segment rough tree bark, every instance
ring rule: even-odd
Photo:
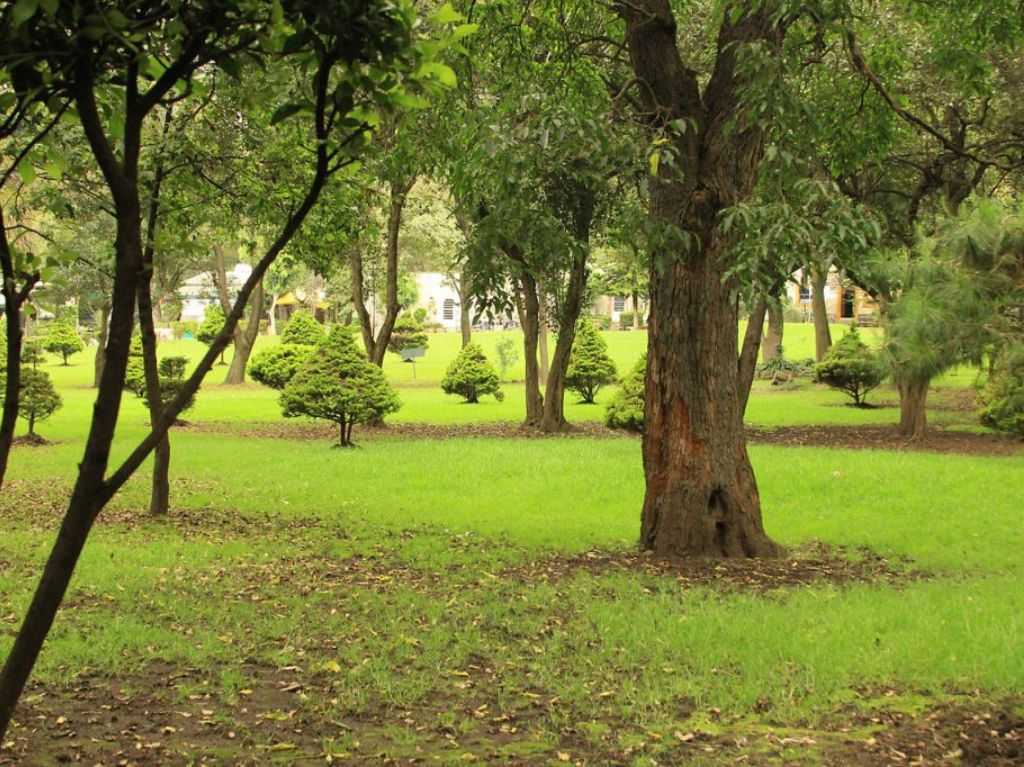
[[[749,42],[765,42],[769,51],[778,49],[783,33],[773,18],[773,2],[735,20],[727,11],[718,36],[715,66],[702,96],[696,72],[684,65],[677,48],[677,26],[668,0],[638,0],[620,5],[635,76],[645,86],[637,90],[655,133],[672,136],[677,161],[670,167],[662,166],[651,186],[650,215],[655,222],[686,233],[686,238],[665,237],[652,252],[645,426],[643,448],[646,487],[641,526],[641,547],[663,556],[773,556],[781,552],[763,530],[757,486],[747,452],[740,408],[737,337],[737,285],[728,277],[729,244],[718,224],[720,211],[751,194],[763,152],[763,131],[753,125],[743,125],[740,97],[747,78],[737,61],[738,47]],[[680,133],[664,130],[676,119],[694,126]]]
[[[372,317],[366,306],[362,254],[358,246],[353,248],[350,259],[352,286],[352,301],[359,319],[365,348],[370,361],[378,366],[382,366],[393,329],[401,308],[398,300],[399,240],[402,218],[408,194],[417,180],[413,177],[391,182],[389,189],[390,201],[387,229],[385,311],[381,324],[375,335]]]
[[[926,405],[930,384],[930,380],[917,380],[897,377],[896,382],[900,397],[900,433],[910,440],[917,440],[924,437],[927,429],[927,416]]]
[[[259,328],[263,313],[264,299],[263,281],[257,285],[252,297],[249,318],[244,329],[240,325],[236,326],[233,336],[234,353],[224,383],[230,385],[244,385],[248,362],[259,334]],[[223,249],[219,247],[214,247],[215,263],[215,278],[219,301],[226,317],[231,308],[231,302],[228,292],[226,267]]]
[[[538,308],[538,324],[539,328],[538,337],[539,371],[540,380],[547,381],[550,369],[549,351],[548,347],[549,321],[547,307],[547,297],[541,283],[537,280]]]
[[[472,298],[470,280],[467,270],[463,270],[459,275],[458,280],[454,283],[457,287],[457,291],[460,301],[460,321],[461,339],[462,349],[470,344],[472,339]]]
[[[762,361],[767,362],[777,359],[779,355],[779,351],[783,344],[784,326],[784,317],[781,305],[773,299],[767,305],[767,315],[768,321],[762,348]]]
[[[812,309],[815,333],[815,360],[821,362],[832,345],[829,322],[825,300],[825,289],[828,271],[812,267],[811,272],[812,302]]]

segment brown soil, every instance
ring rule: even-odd
[[[37,434],[24,434],[13,439],[11,444],[15,446],[34,447],[44,447],[53,445],[58,443],[49,440]]]
[[[747,427],[747,436],[751,442],[787,446],[816,446],[834,448],[903,450],[980,455],[1006,456],[1024,453],[1024,441],[995,434],[946,430],[933,427],[922,440],[909,441],[899,433],[897,427],[888,425],[849,426],[810,425],[772,428]],[[443,425],[423,424],[391,424],[376,428],[363,428],[355,434],[356,442],[370,442],[380,439],[430,439],[483,438],[522,439],[599,438],[617,439],[635,437],[632,433],[610,429],[597,422],[580,422],[573,424],[571,430],[558,434],[544,434],[511,422]],[[248,438],[332,441],[336,439],[335,429],[327,424],[293,422],[271,423],[225,423],[207,422],[192,424],[191,431],[213,433]]]
[[[1024,441],[995,434],[947,430],[936,428],[931,428],[921,440],[909,441],[901,434],[896,426],[882,425],[858,426],[832,426],[814,425],[809,426],[792,426],[769,429],[747,427],[748,438],[755,443],[789,446],[810,446],[834,448],[871,449],[922,451],[929,452],[995,456],[1010,456],[1024,453]]]
[[[858,582],[883,582],[891,584],[928,577],[926,573],[910,568],[908,561],[892,562],[867,549],[848,551],[821,543],[812,543],[791,552],[789,557],[777,559],[661,559],[639,552],[591,551],[576,555],[545,558],[506,570],[501,575],[529,582],[558,580],[582,572],[599,575],[622,572],[672,578],[685,587],[704,586],[720,589],[764,591],[823,583],[842,585]]]

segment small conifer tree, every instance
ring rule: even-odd
[[[68,366],[68,360],[71,355],[81,352],[84,348],[84,343],[75,328],[67,322],[55,320],[51,323],[43,344],[46,351],[61,356],[64,366]]]
[[[277,390],[282,390],[294,376],[302,365],[311,354],[316,347],[306,345],[282,343],[263,350],[256,354],[249,363],[249,372],[252,379],[264,385]]]
[[[388,350],[398,355],[402,350],[412,348],[427,348],[429,340],[422,324],[412,315],[407,313],[398,317],[396,321],[388,343]]]
[[[352,446],[352,428],[357,423],[378,422],[385,416],[398,410],[401,402],[387,381],[382,370],[368,361],[365,354],[356,344],[349,327],[336,324],[327,336],[309,356],[281,392],[280,401],[284,417],[304,416],[332,421],[339,426],[339,447]]]
[[[463,348],[448,368],[442,382],[442,388],[445,393],[462,396],[467,403],[478,403],[481,396],[492,395],[499,401],[503,400],[504,396],[500,388],[498,375],[478,344],[471,343]]]
[[[566,375],[566,386],[580,395],[583,403],[594,404],[597,393],[603,386],[613,383],[617,377],[617,371],[614,363],[607,352],[607,344],[595,327],[588,319],[582,318],[578,324],[574,342]]]
[[[30,367],[23,367],[21,371],[20,388],[18,407],[18,415],[28,423],[28,437],[38,439],[35,429],[36,423],[47,419],[58,409],[62,406],[61,398],[54,388],[51,378],[46,372]]]
[[[886,374],[884,366],[877,355],[868,348],[860,338],[856,325],[850,326],[842,338],[833,345],[822,361],[815,366],[815,380],[843,392],[852,398],[857,406],[865,405],[865,396],[883,382]]]
[[[204,319],[197,331],[196,338],[202,343],[208,346],[212,345],[223,328],[226,320],[222,307],[215,303],[207,306],[205,310]],[[224,352],[222,350],[218,364],[226,364],[224,360]]]
[[[620,389],[616,392],[606,408],[605,422],[610,427],[629,431],[642,432],[644,427],[645,411],[645,386],[647,358],[645,353],[622,380]]]
[[[324,338],[324,328],[309,312],[300,310],[293,313],[281,334],[281,344],[296,344],[310,346],[317,346]]]

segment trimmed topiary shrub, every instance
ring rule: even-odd
[[[623,378],[620,389],[616,392],[606,409],[605,422],[609,427],[642,433],[644,428],[645,408],[645,386],[647,358],[645,353],[633,367],[629,374]]]
[[[815,380],[843,392],[852,398],[856,406],[865,405],[865,396],[883,382],[886,376],[885,368],[878,355],[869,349],[861,340],[856,325],[851,325],[844,335],[828,352],[822,361],[815,366],[814,371]]]
[[[401,405],[397,395],[388,383],[381,369],[368,361],[365,354],[356,344],[349,327],[335,325],[329,334],[308,357],[281,392],[280,401],[284,417],[304,416],[335,422],[339,428],[339,447],[352,446],[351,435],[353,426],[358,423],[379,422],[385,416],[398,410]]]
[[[63,405],[61,398],[54,388],[51,378],[46,372],[27,366],[21,369],[20,388],[18,406],[18,416],[27,421],[29,438],[39,440],[35,430],[36,423],[46,420]]]
[[[481,396],[492,395],[499,401],[503,401],[504,395],[500,388],[498,375],[482,350],[476,343],[471,343],[464,347],[448,368],[442,381],[442,388],[445,393],[462,396],[467,403],[478,403]]]
[[[281,343],[291,345],[317,346],[325,339],[324,327],[307,311],[299,310],[292,314],[281,334]]]
[[[69,357],[74,354],[79,353],[84,349],[84,343],[74,327],[64,321],[55,321],[51,323],[43,343],[45,350],[62,357],[63,365],[67,366]]]
[[[277,390],[282,390],[294,376],[316,347],[306,345],[292,344],[280,344],[261,351],[252,357],[249,363],[249,373],[254,381]]]
[[[990,428],[1024,437],[1024,346],[1017,346],[1006,351],[1000,358],[987,384],[981,392],[982,409],[980,414],[981,422]]]
[[[584,318],[578,324],[566,376],[566,386],[579,394],[583,403],[594,404],[597,393],[604,386],[615,382],[617,378],[616,366],[608,354],[606,342],[590,321]]]
[[[388,343],[388,350],[393,353],[398,354],[404,349],[413,348],[427,348],[429,339],[422,324],[413,315],[403,314],[397,318]]]

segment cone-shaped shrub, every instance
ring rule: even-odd
[[[84,348],[83,341],[74,327],[64,321],[53,321],[50,326],[43,345],[47,352],[61,356],[64,366],[68,365],[68,359],[71,355],[81,352]]]
[[[504,396],[500,389],[498,375],[481,348],[477,344],[471,343],[464,347],[448,368],[442,382],[442,388],[445,393],[462,396],[469,403],[478,403],[481,396],[492,395],[499,401],[503,400]]]
[[[606,342],[589,319],[583,317],[578,324],[566,376],[566,386],[580,395],[583,403],[593,404],[599,390],[604,386],[615,382],[617,375],[616,366],[608,354]]]
[[[307,311],[296,311],[289,320],[281,334],[281,343],[289,345],[296,344],[310,346],[315,346],[324,340],[324,327]]]
[[[981,414],[982,423],[992,428],[1017,435],[1024,438],[1024,346],[1017,345],[1004,351],[997,363],[990,379],[981,394],[981,400],[983,407]]]
[[[226,320],[224,313],[220,305],[216,304],[210,304],[205,308],[204,319],[197,331],[196,336],[197,340],[208,346],[212,344],[223,328]]]
[[[416,319],[413,315],[406,313],[397,318],[388,343],[388,350],[398,355],[402,350],[412,348],[426,348],[428,344],[428,337],[421,322]]]
[[[842,338],[831,348],[822,361],[815,366],[815,380],[845,393],[853,399],[856,405],[862,405],[867,394],[882,383],[886,375],[884,366],[878,355],[870,350],[861,340],[856,325],[851,325]]]
[[[280,393],[280,403],[285,417],[305,416],[335,422],[339,428],[339,445],[343,447],[351,446],[351,430],[356,423],[378,422],[385,416],[398,410],[401,402],[386,380],[382,370],[368,361],[364,353],[356,344],[350,328],[336,324],[329,334],[306,360]]]
[[[645,409],[645,386],[647,358],[645,353],[622,381],[620,389],[615,393],[606,410],[605,421],[609,427],[638,432],[642,432],[644,427]]]
[[[51,378],[46,372],[29,367],[23,367],[21,371],[18,411],[18,415],[28,423],[28,434],[32,437],[36,436],[35,427],[36,423],[47,419],[58,409],[62,406],[61,398],[54,388]]]
[[[250,360],[249,367],[250,377],[259,383],[274,389],[282,390],[294,376],[316,347],[306,345],[294,344],[280,344],[261,351]]]

